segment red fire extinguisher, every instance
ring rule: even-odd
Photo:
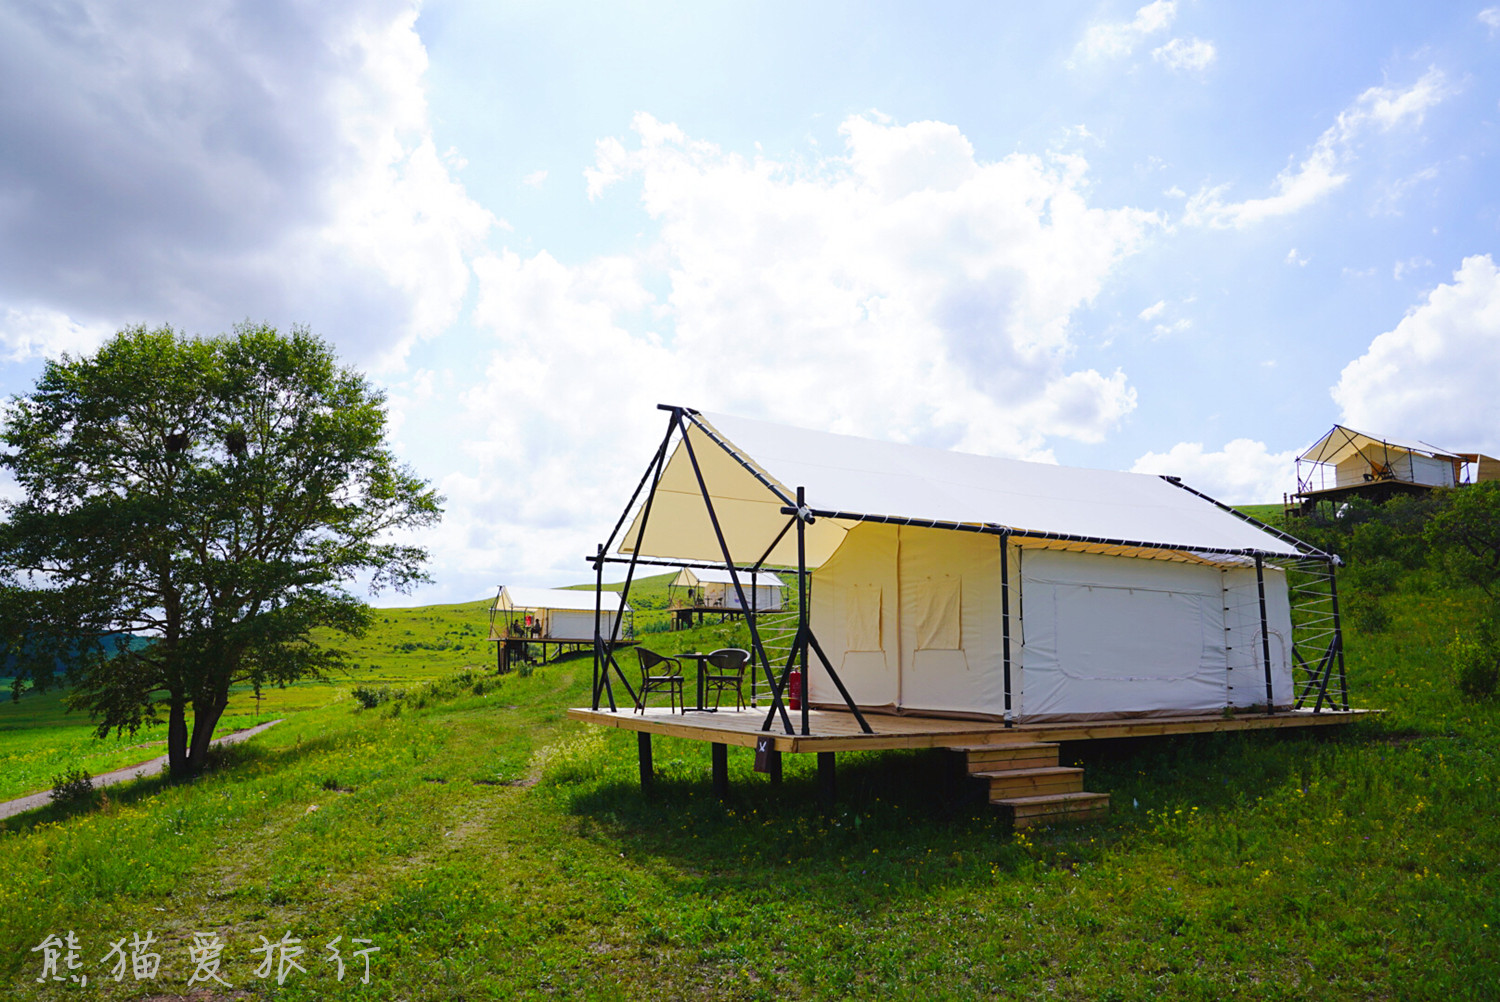
[[[802,698],[803,694],[802,685],[803,677],[800,669],[795,668],[789,673],[788,680],[789,706],[790,710],[800,710],[802,706]]]

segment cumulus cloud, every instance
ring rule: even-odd
[[[1097,23],[1090,26],[1078,44],[1074,56],[1074,61],[1118,58],[1130,55],[1145,38],[1169,28],[1176,15],[1176,3],[1172,0],[1153,0],[1155,1],[1138,9],[1130,21]]]
[[[1226,201],[1227,185],[1203,190],[1189,199],[1184,216],[1185,223],[1220,228],[1244,228],[1274,217],[1293,214],[1313,204],[1344,184],[1361,140],[1371,132],[1385,132],[1402,125],[1420,125],[1426,112],[1453,92],[1441,70],[1432,68],[1408,88],[1371,87],[1359,96],[1318,139],[1310,153],[1295,168],[1289,167],[1277,176],[1273,195],[1238,202]]]
[[[433,333],[454,319],[470,279],[467,261],[493,222],[455,180],[458,164],[433,148],[421,82],[427,58],[414,29],[417,5],[397,0],[351,0],[310,6],[267,3],[121,5],[87,1],[66,6],[8,5],[0,9],[0,133],[8,138],[0,172],[0,312],[11,349],[45,354],[69,347],[74,329],[114,328],[133,321],[171,322],[191,330],[217,331],[244,317],[310,324],[366,361],[398,355],[411,339]],[[15,319],[49,315],[63,319],[42,327]]]
[[[1242,438],[1228,442],[1220,451],[1207,451],[1202,443],[1190,442],[1178,443],[1165,453],[1149,452],[1139,458],[1132,468],[1133,472],[1178,476],[1188,485],[1226,503],[1234,504],[1271,503],[1295,486],[1295,460],[1298,449],[1273,454],[1263,442]]]
[[[1500,271],[1489,254],[1465,258],[1449,283],[1439,284],[1391,330],[1375,337],[1364,354],[1346,366],[1331,393],[1347,424],[1379,434],[1431,442],[1443,448],[1492,452],[1500,448],[1500,400],[1494,392],[1493,377],[1500,369]]]
[[[740,156],[643,114],[634,121],[633,138],[603,140],[585,179],[592,198],[635,197],[653,223],[650,242],[636,255],[565,264],[547,255],[500,254],[476,262],[480,291],[475,324],[495,339],[485,378],[467,397],[473,471],[443,484],[458,518],[445,530],[474,547],[477,565],[538,567],[549,553],[585,554],[603,537],[662,432],[661,401],[816,428],[981,452],[1047,459],[1050,438],[1097,441],[1136,405],[1126,374],[1070,367],[1072,316],[1159,224],[1152,213],[1089,205],[1084,160],[1018,155],[983,162],[957,127],[935,121],[899,125],[871,116],[852,117],[842,125],[843,151],[809,160]]]
[[[1196,38],[1189,40],[1174,38],[1167,43],[1153,50],[1152,57],[1169,69],[1199,71],[1206,69],[1216,57],[1216,49],[1211,42]]]
[[[1489,28],[1492,34],[1500,30],[1500,7],[1491,7],[1481,10],[1477,16],[1479,20]]]

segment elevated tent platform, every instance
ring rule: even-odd
[[[597,608],[598,627],[606,643],[616,647],[632,644],[631,610],[620,593],[570,589],[548,589],[501,586],[490,610],[489,641],[496,643],[497,671],[504,673],[520,660],[547,660],[550,652],[554,656],[595,646]]]
[[[711,615],[723,618],[747,614],[778,613],[784,610],[785,583],[773,572],[761,570],[746,573],[737,590],[733,575],[723,568],[683,567],[668,585],[669,606],[675,628],[687,628]],[[741,603],[741,592],[746,599]]]
[[[1455,452],[1420,442],[1406,442],[1376,436],[1337,424],[1296,459],[1298,491],[1286,500],[1287,511],[1308,513],[1324,502],[1338,503],[1357,497],[1379,503],[1404,495],[1414,495],[1500,478],[1500,461],[1483,454]]]
[[[852,714],[841,710],[810,710],[810,734],[787,734],[777,729],[763,731],[766,709],[676,713],[661,707],[648,707],[644,713],[619,713],[582,707],[567,710],[568,717],[581,722],[643,733],[723,744],[734,747],[755,748],[758,742],[769,741],[772,750],[788,754],[933,748],[959,748],[1022,741],[1066,742],[1203,733],[1222,733],[1251,730],[1341,727],[1369,714],[1367,710],[1316,713],[1309,709],[1273,714],[1191,714],[1146,718],[1005,725],[956,719],[910,716],[882,716],[875,719],[875,733],[864,734]]]
[[[1340,716],[1348,709],[1333,557],[1198,493],[1173,478],[1053,466],[866,440],[668,407],[669,429],[610,538],[591,559],[602,582],[603,564],[719,563],[745,616],[753,657],[751,669],[771,693],[771,705],[747,731],[751,717],[712,715],[723,724],[678,724],[718,747],[758,740],[765,754],[817,745],[812,714],[840,709],[865,747],[906,747],[1068,726],[1078,738],[1114,726],[1133,733],[1165,733],[1163,720],[1194,721],[1193,727],[1256,716],[1275,722]],[[600,646],[590,707],[576,718],[651,732],[645,721],[662,719],[641,704],[624,668]],[[753,581],[768,564],[795,568],[796,634],[773,661],[752,607]],[[804,710],[787,716],[782,701],[796,668],[805,684]],[[1001,787],[1031,779],[1008,774]]]

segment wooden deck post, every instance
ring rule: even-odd
[[[640,780],[642,792],[649,792],[652,788],[654,781],[651,735],[648,731],[639,731],[638,736],[638,753]]]
[[[721,800],[727,798],[729,789],[728,779],[727,744],[715,742],[711,744],[712,776],[714,794]]]
[[[781,785],[783,776],[782,765],[782,752],[773,749],[768,754],[768,774],[770,783],[774,785]]]
[[[835,752],[817,752],[820,799],[825,809],[831,810],[836,799],[836,779]]]

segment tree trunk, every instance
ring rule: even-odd
[[[169,724],[167,739],[169,776],[174,779],[182,778],[190,775],[188,757],[188,736],[185,715],[185,701],[181,696],[173,694],[170,701]]]
[[[190,775],[196,775],[202,772],[207,764],[207,758],[214,732],[228,701],[228,693],[217,693],[194,707],[194,721],[191,742],[188,750],[187,765]]]

